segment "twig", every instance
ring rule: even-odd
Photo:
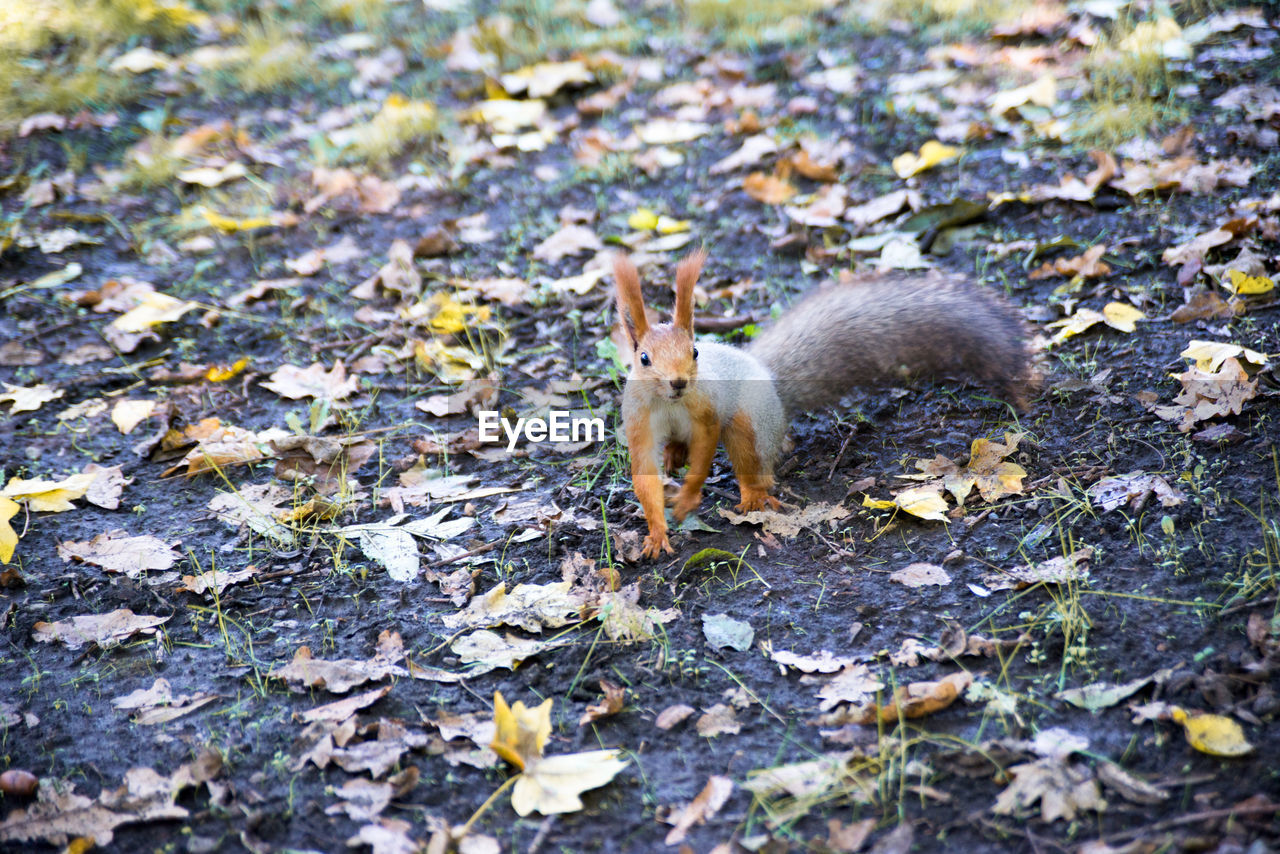
[[[1263,804],[1245,805],[1238,804],[1232,807],[1204,811],[1158,822],[1144,827],[1120,831],[1103,837],[1103,841],[1108,842],[1138,837],[1175,828],[1182,825],[1220,818],[1230,818],[1241,815],[1273,813],[1280,809],[1280,805],[1269,801]]]
[[[449,558],[435,561],[426,565],[427,568],[435,568],[453,563],[464,559],[473,556],[487,552],[504,542],[504,540],[496,540],[476,548]]]

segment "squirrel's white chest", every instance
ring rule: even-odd
[[[685,401],[656,401],[649,412],[650,430],[655,440],[655,447],[660,450],[664,446],[673,441],[686,443],[690,442],[692,434],[692,420]]]

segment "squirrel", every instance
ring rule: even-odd
[[[650,559],[673,551],[668,538],[661,466],[671,475],[687,461],[690,470],[671,504],[678,522],[696,509],[718,445],[723,441],[740,488],[739,513],[782,506],[772,494],[774,466],[784,445],[789,415],[833,404],[853,388],[903,380],[914,375],[962,374],[994,387],[1022,410],[1037,382],[1023,322],[1006,302],[957,275],[910,276],[897,273],[866,274],[854,281],[820,288],[791,308],[743,349],[711,341],[695,341],[693,333],[693,291],[707,255],[701,248],[678,263],[673,322],[651,324],[646,316],[639,274],[632,260],[619,253],[614,260],[618,312],[633,358],[623,394],[622,419],[631,459],[632,484],[649,528],[641,554]]]

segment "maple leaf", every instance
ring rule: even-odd
[[[608,784],[628,763],[616,750],[600,750],[544,757],[543,752],[551,730],[550,718],[553,701],[550,697],[534,709],[528,709],[521,700],[509,707],[499,691],[494,696],[495,736],[489,748],[522,771],[515,779],[512,795],[512,806],[522,817],[536,810],[545,815],[582,810],[581,793]]]
[[[356,377],[347,377],[343,363],[339,359],[331,370],[327,371],[322,363],[316,362],[304,369],[290,364],[283,365],[274,372],[269,380],[260,384],[287,399],[298,399],[309,397],[324,400],[340,400],[356,392],[360,386]]]

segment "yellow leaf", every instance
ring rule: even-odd
[[[885,509],[892,509],[897,506],[894,501],[882,499],[873,499],[868,495],[864,495],[862,506],[872,509],[884,510]]]
[[[892,160],[892,167],[897,175],[901,178],[907,178],[948,161],[955,159],[963,152],[960,148],[949,146],[935,140],[930,140],[923,145],[918,154],[910,152],[903,153]]]
[[[894,503],[906,512],[921,518],[946,522],[945,512],[947,508],[945,500],[933,487],[916,487],[902,491],[895,496]]]
[[[114,320],[110,325],[121,332],[130,333],[141,332],[158,324],[175,321],[189,311],[197,307],[196,303],[178,299],[164,293],[152,291],[143,295],[138,305]]]
[[[91,472],[72,475],[60,481],[48,481],[33,479],[12,478],[0,494],[2,496],[27,503],[29,510],[39,512],[63,512],[75,508],[70,502],[83,496],[96,477],[96,473]]]
[[[222,364],[212,366],[206,371],[205,378],[211,382],[223,382],[236,376],[246,368],[250,361],[248,357],[242,357],[230,366],[220,365]]]
[[[1095,310],[1081,307],[1070,317],[1048,324],[1048,328],[1060,328],[1060,332],[1052,339],[1052,343],[1057,344],[1086,330],[1099,322],[1103,322],[1107,319],[1104,314]]]
[[[500,692],[494,692],[494,715],[495,733],[490,748],[501,757],[522,770],[541,757],[551,730],[551,716],[552,699],[548,698],[536,708],[529,710],[522,701],[518,701],[512,706],[508,706]]]
[[[629,216],[627,222],[628,226],[634,230],[643,231],[653,230],[657,225],[659,221],[659,216],[651,210],[646,208],[639,208]]]
[[[1227,359],[1242,357],[1248,361],[1258,365],[1265,365],[1269,358],[1264,354],[1231,343],[1192,340],[1186,349],[1181,352],[1182,357],[1195,360],[1197,369],[1215,374]]]
[[[1223,757],[1233,757],[1247,755],[1255,749],[1245,738],[1241,727],[1236,721],[1222,716],[1211,714],[1200,714],[1190,717],[1182,708],[1174,708],[1172,715],[1174,720],[1184,726],[1186,738],[1193,748],[1207,754]]]
[[[1124,332],[1134,332],[1136,327],[1136,321],[1146,319],[1146,315],[1134,307],[1120,302],[1111,302],[1106,305],[1103,310],[1105,321],[1111,327]]]
[[[233,233],[241,231],[248,231],[271,226],[275,223],[268,217],[252,217],[239,220],[219,214],[207,208],[201,207],[200,212],[208,224],[226,233]]]
[[[1263,276],[1252,277],[1238,270],[1227,270],[1227,276],[1230,281],[1229,290],[1238,295],[1252,295],[1265,293],[1274,289],[1274,282],[1270,278]]]
[[[616,750],[596,750],[537,759],[517,779],[512,794],[512,806],[519,815],[524,816],[535,810],[545,815],[572,812],[582,809],[583,805],[579,797],[580,793],[605,785],[628,764]],[[549,698],[544,705],[551,703]]]
[[[687,232],[690,228],[690,223],[686,220],[676,220],[664,215],[659,217],[655,227],[656,231],[661,234],[670,234]]]
[[[19,538],[9,522],[21,507],[18,503],[9,498],[0,496],[0,563],[9,563],[13,557]]]

